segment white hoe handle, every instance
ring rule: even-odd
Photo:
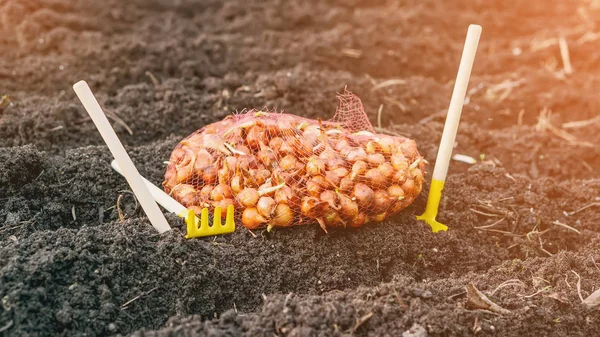
[[[169,224],[144,183],[140,175],[101,108],[88,85],[85,81],[81,81],[73,85],[74,90],[93,121],[113,156],[123,170],[126,179],[149,219],[153,227],[161,233],[171,230]]]
[[[458,72],[446,119],[441,141],[432,178],[435,180],[445,181],[451,156],[453,149],[464,102],[469,80],[481,33],[482,27],[478,25],[470,25],[468,31]]]
[[[166,193],[161,189],[156,186],[146,179],[142,177],[142,179],[146,185],[155,201],[162,206],[167,210],[172,213],[179,215],[183,214],[187,209],[173,198]],[[122,175],[124,175],[116,160],[112,160],[111,165],[115,171]]]

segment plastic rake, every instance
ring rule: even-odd
[[[454,145],[463,106],[470,76],[482,29],[480,25],[470,25],[468,31],[458,72],[439,148],[429,193],[425,212],[416,219],[424,221],[430,225],[433,232],[443,231],[447,231],[448,227],[436,220],[438,210],[452,152]]]
[[[235,231],[234,213],[234,205],[228,206],[226,213],[225,224],[222,224],[222,210],[219,206],[215,208],[213,216],[213,223],[211,227],[209,224],[209,215],[208,208],[203,208],[199,219],[193,211],[188,209],[162,190],[146,179],[142,177],[143,182],[147,187],[151,196],[154,200],[168,211],[177,215],[185,220],[187,228],[186,238],[193,238],[211,236],[231,233]],[[112,168],[117,172],[123,176],[123,173],[116,160],[111,161]]]

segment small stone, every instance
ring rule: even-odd
[[[417,288],[416,288],[412,290],[412,292],[413,296],[422,298],[427,299],[432,297],[434,295],[428,290],[424,290]]]
[[[420,324],[414,323],[412,327],[408,330],[402,333],[402,337],[427,337],[428,335],[427,330],[422,326]]]
[[[107,328],[110,332],[113,332],[117,330],[115,329],[117,329],[115,324],[114,323],[110,323]]]

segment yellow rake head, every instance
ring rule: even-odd
[[[216,207],[214,211],[213,224],[209,227],[208,220],[208,209],[203,207],[200,218],[198,219],[193,210],[187,210],[187,214],[184,215],[187,226],[187,231],[186,238],[193,238],[211,236],[215,235],[231,233],[235,231],[234,214],[234,205],[229,205],[227,211],[225,225],[222,225],[221,220],[221,214],[222,210],[221,207]]]

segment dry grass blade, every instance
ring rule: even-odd
[[[571,270],[578,278],[577,285],[577,289],[578,295],[582,303],[584,302],[584,300],[581,291],[581,279],[580,275],[576,272],[572,270]]]
[[[521,280],[517,279],[511,279],[502,283],[493,290],[490,295],[492,295],[492,296],[499,290],[506,287],[513,286],[524,288],[526,288],[526,286]]]
[[[390,79],[392,80],[387,80],[376,85],[371,89],[371,91],[375,91],[389,86],[398,85],[402,85],[406,84],[406,81],[401,79]]]
[[[563,66],[564,73],[568,75],[572,74],[573,72],[572,66],[570,60],[570,54],[567,42],[565,38],[560,36],[559,40],[559,44]]]
[[[595,291],[585,299],[582,302],[586,307],[591,308],[598,307],[596,306],[600,305],[600,289],[599,289]]]
[[[558,128],[551,124],[551,120],[552,112],[548,109],[545,106],[540,113],[540,115],[538,118],[538,122],[536,125],[536,130],[542,132],[549,131],[556,136],[570,143],[571,145],[589,147],[594,147],[594,144],[587,142],[583,141],[579,141],[576,137],[562,129]]]
[[[355,332],[373,316],[373,315],[372,311],[371,313],[365,315],[358,320],[357,321],[355,325],[351,328],[349,332],[353,333]]]
[[[538,290],[535,292],[529,295],[524,295],[518,294],[518,296],[525,298],[531,298],[536,296],[541,293],[551,289],[553,287],[549,286],[547,286],[543,288]]]
[[[406,112],[407,110],[406,106],[397,100],[394,99],[388,96],[384,96],[384,100],[389,103],[395,105],[400,108],[400,109],[402,112]]]
[[[561,126],[564,129],[571,129],[582,128],[596,123],[600,123],[600,116],[596,116],[596,117],[586,120],[576,121],[563,123]]]
[[[510,314],[511,311],[501,307],[490,300],[471,283],[466,286],[467,294],[467,304],[472,307],[478,309],[482,309],[489,310],[496,313],[501,314]]]
[[[363,53],[362,51],[357,49],[346,48],[341,50],[341,53],[348,57],[355,58],[357,59],[361,57]]]
[[[558,221],[554,221],[552,224],[560,226],[572,231],[576,232],[577,234],[581,234],[580,231],[566,224],[562,223]]]
[[[141,298],[141,297],[146,296],[155,291],[159,287],[155,287],[148,291],[137,296],[126,302],[121,305],[121,309],[126,309],[128,305]]]
[[[382,124],[381,120],[383,108],[383,104],[380,104],[377,115],[377,118],[378,128],[382,128]]]
[[[447,112],[447,109],[443,110],[428,116],[422,119],[417,123],[421,124],[426,124],[435,119],[438,118],[445,116]]]
[[[480,226],[476,227],[473,228],[477,229],[485,229],[493,227],[505,220],[506,220],[506,217],[504,217],[500,219],[489,225]]]
[[[595,202],[590,204],[589,204],[578,209],[572,212],[566,213],[570,216],[580,212],[586,209],[596,206],[600,206],[600,202]]]
[[[132,130],[128,125],[128,124],[123,121],[117,114],[108,110],[106,110],[104,111],[106,116],[114,121],[119,124],[123,126],[130,135],[133,135],[133,131]]]

